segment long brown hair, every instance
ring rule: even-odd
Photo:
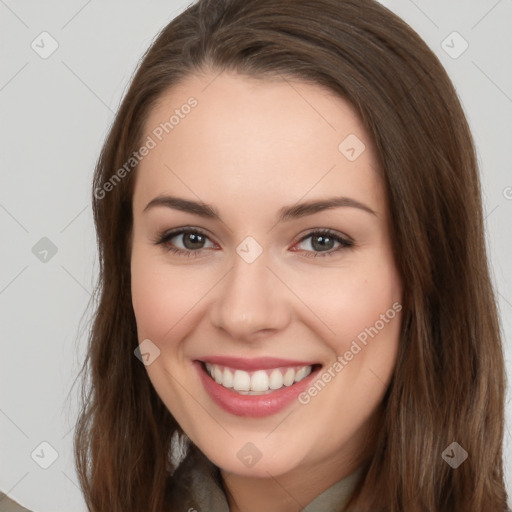
[[[502,465],[505,378],[499,321],[487,262],[478,171],[472,137],[452,83],[435,55],[408,25],[383,6],[372,0],[199,0],[167,25],[145,54],[120,107],[97,164],[93,186],[93,204],[100,263],[93,322],[86,361],[83,367],[83,407],[75,433],[75,454],[79,477],[89,509],[96,512],[160,511],[174,508],[165,499],[165,490],[172,479],[173,462],[169,458],[172,434],[182,431],[151,385],[144,367],[133,354],[138,342],[130,291],[130,246],[134,168],[123,179],[112,182],[113,174],[125,164],[140,145],[147,114],[162,94],[194,73],[207,69],[232,71],[253,77],[289,77],[326,87],[355,106],[376,144],[390,209],[392,245],[403,286],[403,323],[395,372],[382,405],[382,422],[375,437],[375,447],[364,476],[350,503],[350,510],[361,512],[391,511],[424,512],[473,512],[507,510]],[[469,454],[467,459],[455,470],[442,457],[444,450],[455,441]]]

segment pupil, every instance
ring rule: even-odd
[[[326,250],[333,248],[327,245],[332,244],[333,240],[333,239],[325,235],[321,235],[319,236],[313,237],[312,241],[312,245],[315,250],[321,250],[319,251]],[[320,242],[320,240],[324,240],[324,243]]]
[[[184,246],[188,249],[194,249],[201,248],[204,243],[204,239],[203,235],[199,234],[191,233],[189,233],[184,236]],[[192,243],[187,243],[189,241]]]

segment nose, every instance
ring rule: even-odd
[[[235,257],[233,267],[217,287],[215,299],[211,307],[211,321],[215,327],[227,333],[235,340],[250,342],[283,329],[289,324],[291,317],[290,293],[283,284],[267,266],[268,262],[263,253],[255,262],[248,263],[238,256]]]

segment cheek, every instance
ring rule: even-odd
[[[365,266],[364,270],[352,272],[346,279],[343,286],[332,292],[329,302],[336,301],[337,306],[330,309],[330,318],[336,335],[331,338],[330,346],[336,354],[335,359],[337,367],[331,372],[335,375],[332,395],[325,394],[324,400],[328,403],[332,400],[333,409],[343,404],[342,409],[352,411],[352,419],[340,412],[339,420],[349,429],[367,420],[370,415],[381,400],[394,371],[400,336],[402,313],[402,301],[400,281],[395,266],[380,259],[381,263]]]
[[[309,306],[317,315],[325,326],[325,339],[338,355],[348,350],[355,339],[364,347],[364,342],[374,338],[377,330],[380,339],[389,338],[397,338],[400,325],[399,311],[401,310],[401,288],[399,278],[394,265],[390,262],[384,262],[382,258],[375,258],[362,264],[341,269],[337,272],[331,272],[324,278],[317,274],[313,288],[312,283],[303,283]]]
[[[166,336],[186,313],[186,305],[192,301],[194,294],[193,287],[184,286],[184,278],[178,271],[170,272],[160,259],[141,250],[135,249],[132,255],[131,272],[132,303],[136,319],[139,339],[149,338],[157,343],[162,342]]]

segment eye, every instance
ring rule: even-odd
[[[200,254],[203,249],[212,248],[214,245],[205,233],[195,228],[182,228],[169,232],[165,232],[160,234],[155,242],[155,244],[164,246],[168,251],[186,256],[196,256]],[[211,245],[207,246],[208,241]]]
[[[299,244],[303,244],[310,247],[313,250],[303,249],[306,252],[305,257],[322,257],[331,256],[340,251],[354,246],[354,242],[347,237],[346,238],[328,229],[324,229],[311,232],[300,240]],[[310,241],[306,244],[303,243],[310,239]]]
[[[216,246],[203,231],[197,228],[181,228],[168,232],[160,233],[154,243],[157,245],[161,245],[170,252],[180,255],[190,257],[195,257],[200,255],[204,249],[210,249]],[[300,240],[296,245],[309,245],[309,249],[302,247],[301,249],[306,257],[323,257],[332,256],[344,249],[349,248],[354,246],[354,242],[350,239],[327,229],[322,229],[311,232]],[[311,240],[306,244],[305,242]]]

